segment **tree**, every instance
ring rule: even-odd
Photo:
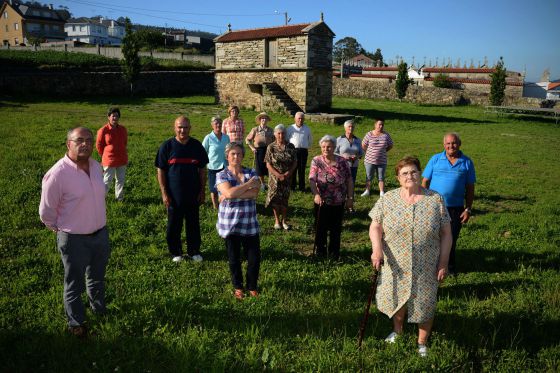
[[[398,99],[402,99],[406,96],[406,92],[408,87],[412,81],[408,76],[408,67],[406,62],[402,61],[398,66],[398,71],[395,83],[395,87]]]
[[[373,54],[372,59],[375,62],[376,66],[383,66],[384,62],[383,61],[383,56],[380,48],[377,48],[375,53]]]
[[[131,94],[133,91],[133,84],[139,77],[141,65],[138,54],[140,46],[137,36],[132,29],[132,25],[129,18],[125,18],[125,35],[122,41],[122,52],[124,57],[123,68],[123,73],[125,80],[130,84]]]
[[[453,85],[451,81],[449,76],[445,74],[438,74],[434,77],[433,81],[433,85],[434,87],[445,88],[452,88]]]
[[[150,50],[150,54],[155,49],[161,46],[165,46],[165,37],[162,33],[155,30],[148,29],[144,28],[137,31],[136,36],[141,47],[145,47]]]
[[[501,106],[503,102],[505,97],[506,79],[506,70],[504,66],[503,57],[501,57],[495,67],[495,71],[490,75],[491,79],[490,96],[490,103],[495,106]]]
[[[334,43],[333,52],[333,59],[340,62],[342,60],[351,58],[357,56],[363,49],[361,45],[355,38],[351,37],[346,37]]]

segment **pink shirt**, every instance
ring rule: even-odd
[[[239,118],[234,121],[229,118],[224,119],[222,125],[222,131],[230,137],[230,142],[237,142],[243,145],[244,139],[244,124],[243,120],[239,119]]]
[[[89,176],[65,155],[43,176],[41,199],[39,209],[40,220],[52,230],[76,234],[90,234],[106,226],[106,215],[105,198],[106,190],[103,181],[103,172],[99,162],[89,158]]]
[[[351,175],[350,167],[345,159],[335,154],[336,165],[331,165],[321,154],[312,159],[309,175],[310,183],[315,184],[324,203],[328,205],[341,205],[345,203],[347,195],[347,183]]]

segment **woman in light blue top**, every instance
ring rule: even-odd
[[[355,127],[353,120],[347,120],[344,124],[345,134],[340,136],[337,138],[336,147],[334,153],[346,159],[350,168],[353,182],[355,184],[359,163],[359,159],[363,156],[363,150],[361,146],[361,139],[357,137],[353,134]]]
[[[222,120],[218,117],[212,117],[211,120],[212,132],[204,137],[202,144],[208,155],[209,161],[208,166],[208,185],[211,196],[212,203],[214,209],[217,209],[219,203],[218,200],[218,192],[215,185],[216,183],[216,174],[225,168],[227,164],[225,157],[225,146],[230,143],[230,137],[226,134],[222,133]]]

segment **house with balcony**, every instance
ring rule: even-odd
[[[105,18],[91,18],[82,17],[78,18],[69,19],[64,28],[64,29],[67,34],[66,40],[76,41],[88,44],[99,45],[121,45],[125,32],[125,26],[116,21],[104,19]]]
[[[330,108],[332,101],[332,54],[334,34],[322,19],[318,22],[234,31],[230,30],[214,39],[215,45],[215,75],[217,100],[221,103],[253,108],[257,110],[282,111],[292,114],[299,110],[307,112],[324,110]]]
[[[65,40],[64,24],[69,17],[69,13],[65,10],[59,9],[55,10],[50,4],[48,7],[24,5],[13,0],[9,0],[2,3],[0,7],[0,38],[3,46],[15,46],[23,44],[28,44],[30,38],[38,38],[45,42],[60,41]]]

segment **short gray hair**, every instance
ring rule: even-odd
[[[448,132],[444,135],[443,139],[443,143],[445,143],[446,138],[450,136],[453,136],[457,141],[460,146],[461,144],[461,140],[460,135],[456,132]]]
[[[304,118],[305,114],[305,113],[301,111],[299,111],[295,113],[294,118],[298,117],[299,116],[303,116]]]
[[[284,125],[280,123],[276,127],[275,125],[274,132],[274,133],[279,132],[286,132],[286,129]]]
[[[240,148],[244,157],[245,153],[245,149],[242,143],[236,142],[231,142],[225,146],[225,154],[226,158],[231,150],[236,147]]]
[[[94,137],[93,132],[89,128],[81,126],[77,126],[77,127],[72,128],[67,131],[67,140],[71,140],[72,138],[73,133],[78,130],[83,130],[89,132],[89,133],[93,139]]]
[[[319,145],[320,147],[322,143],[326,142],[330,142],[334,145],[336,145],[336,140],[333,136],[326,134],[328,135],[324,135],[319,141]]]
[[[346,120],[344,123],[344,127],[346,128],[351,125],[354,125],[354,122],[351,118],[350,120]]]
[[[221,124],[222,124],[222,120],[220,116],[213,116],[211,119],[211,123],[217,122]]]

